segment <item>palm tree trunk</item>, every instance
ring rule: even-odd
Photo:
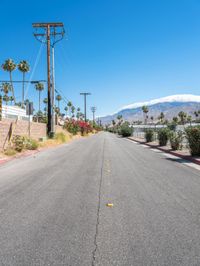
[[[25,78],[25,72],[23,72],[23,77],[22,90],[22,107],[24,107],[24,92]]]
[[[40,112],[40,107],[41,97],[41,93],[39,89],[39,110]]]
[[[9,72],[10,76],[10,80],[12,93],[14,104],[16,104],[16,98],[15,100],[14,90],[12,78],[12,72],[11,71]]]

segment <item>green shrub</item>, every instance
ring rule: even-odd
[[[8,156],[12,156],[16,154],[16,150],[10,147],[7,149],[5,149],[7,150],[3,153]]]
[[[20,152],[24,149],[25,145],[25,138],[21,136],[17,135],[15,136],[14,136],[12,141],[14,146],[14,149],[18,152]]]
[[[57,133],[55,135],[55,139],[63,143],[67,142],[66,141],[66,137],[64,133],[62,132]]]
[[[169,135],[169,129],[165,128],[161,128],[163,129],[159,129],[158,132],[158,137],[159,145],[162,146],[166,146],[168,141]]]
[[[131,136],[133,132],[133,128],[131,127],[129,127],[129,123],[126,122],[122,124],[119,130],[119,134],[123,136],[123,137],[127,137]]]
[[[26,139],[25,140],[25,149],[30,150],[34,150],[38,149],[39,144],[38,143],[37,141],[33,139],[28,138]]]
[[[194,156],[200,156],[200,126],[197,126],[193,127],[189,127],[185,129],[186,135],[186,137],[188,141],[191,155]]]
[[[183,133],[180,131],[177,132],[171,131],[169,134],[170,145],[171,145],[172,150],[178,150],[182,149]]]
[[[146,129],[145,132],[145,138],[146,142],[152,142],[154,137],[154,130],[152,129]]]

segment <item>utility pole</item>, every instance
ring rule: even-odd
[[[50,56],[51,52],[51,47],[55,48],[54,47],[54,45],[63,38],[65,32],[63,23],[32,23],[34,29],[35,27],[36,33],[35,31],[34,35],[38,41],[42,42],[47,44],[47,72],[48,96],[48,118],[47,131],[49,136],[55,135],[54,134],[54,116],[51,114],[55,113],[53,111],[54,105],[53,107],[54,101],[54,76],[52,75],[53,79],[51,83],[51,60]],[[54,56],[54,49],[53,51],[53,58]],[[54,63],[54,57],[53,59],[53,65]]]
[[[93,127],[95,123],[95,113],[97,108],[94,106],[90,108],[92,109],[91,110],[93,114]]]
[[[88,99],[86,99],[88,95],[91,95],[91,93],[85,92],[79,94],[84,96],[84,111],[85,123],[87,120],[87,104],[86,100]]]

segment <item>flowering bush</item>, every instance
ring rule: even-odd
[[[75,135],[79,132],[83,135],[89,133],[90,131],[91,133],[93,129],[91,125],[90,124],[90,123],[84,121],[71,119],[70,120],[66,120],[65,123],[64,128],[74,135]]]

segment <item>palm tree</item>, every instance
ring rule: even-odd
[[[2,85],[2,89],[1,89],[4,93],[5,94],[7,95],[11,90],[11,85],[8,83],[3,83]]]
[[[157,118],[159,119],[162,124],[163,122],[163,120],[165,116],[163,112],[161,112],[159,117]]]
[[[153,125],[154,118],[152,115],[150,118],[152,122]]]
[[[70,101],[69,100],[67,104],[69,110],[69,114],[71,117],[71,114],[72,102]]]
[[[66,117],[67,115],[68,109],[67,105],[64,109],[66,113]]]
[[[7,102],[6,103],[6,106],[10,100],[10,96],[9,98],[8,94],[11,90],[11,85],[8,83],[3,83],[2,85],[2,89],[0,89],[4,92],[3,101]]]
[[[76,109],[73,105],[71,108],[72,117],[74,118],[75,109]]]
[[[22,61],[18,64],[18,70],[22,72],[23,77],[22,88],[22,106],[24,106],[24,93],[25,79],[25,75],[28,71],[29,73],[30,67],[27,61],[24,60]]]
[[[123,119],[122,115],[118,115],[117,118],[119,126],[121,124]]]
[[[56,99],[58,103],[58,107],[60,110],[60,102],[62,99],[61,95],[57,95],[56,98]]]
[[[11,106],[12,104],[12,103],[14,100],[13,96],[10,96],[9,99]]]
[[[147,124],[147,114],[149,111],[148,106],[142,106],[142,110],[144,115],[144,124]]]
[[[36,89],[39,93],[39,112],[41,111],[41,107],[40,109],[41,103],[41,91],[44,90],[44,86],[43,83],[38,82],[35,86]]]
[[[3,97],[3,101],[7,102],[6,103],[6,105],[7,105],[10,99],[10,98],[6,93]]]
[[[9,72],[10,78],[11,87],[13,99],[14,99],[14,103],[16,103],[14,92],[14,90],[12,78],[12,72],[16,69],[16,65],[12,59],[9,59],[5,60],[4,64],[2,64],[2,66],[3,70]]]

